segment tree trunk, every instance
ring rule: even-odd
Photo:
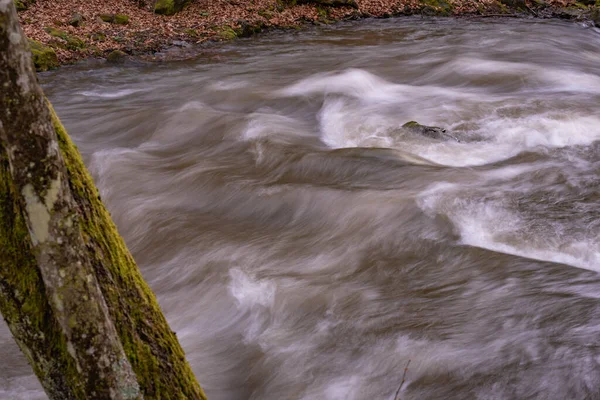
[[[76,149],[37,84],[27,41],[18,23],[13,0],[0,0],[0,309],[16,341],[28,359],[49,397],[55,399],[206,399],[195,378],[175,335],[170,329],[155,299],[115,227]]]

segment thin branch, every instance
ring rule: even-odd
[[[538,13],[536,12],[526,4],[525,5],[526,9],[532,14],[536,17],[539,17]]]
[[[408,369],[409,366],[411,362],[411,359],[409,359],[406,365],[403,373],[402,380],[399,387],[398,388],[394,397],[394,400],[400,400],[398,396],[400,392],[403,385],[404,385],[406,376]]]

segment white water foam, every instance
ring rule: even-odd
[[[546,238],[543,246],[538,242],[527,241],[522,234],[526,229],[518,215],[496,205],[478,201],[466,201],[455,196],[463,189],[458,185],[449,183],[439,183],[433,185],[427,190],[422,193],[417,202],[420,208],[429,215],[442,214],[446,215],[460,232],[461,242],[463,244],[537,260],[555,262],[593,271],[600,272],[600,249],[597,243],[593,243],[592,239],[584,241],[565,241],[566,237]]]
[[[325,98],[318,116],[320,133],[322,141],[332,148],[359,147],[384,147],[401,149],[436,163],[451,166],[475,166],[504,160],[525,151],[541,148],[559,148],[567,146],[586,145],[600,139],[600,116],[579,115],[573,112],[543,111],[531,115],[512,117],[502,116],[503,107],[520,107],[522,100],[504,95],[494,96],[463,88],[443,88],[432,86],[416,86],[392,83],[366,71],[350,69],[338,74],[316,74],[280,91],[279,96],[308,96],[321,95]],[[444,126],[461,138],[468,139],[460,141],[410,137],[402,134],[402,125],[413,118],[426,125]],[[600,90],[600,78],[584,75],[584,81],[559,87],[555,85],[555,89]],[[513,70],[522,64],[491,62],[472,68],[474,72],[485,73],[503,67]],[[546,86],[551,86],[559,72],[545,72]],[[460,129],[466,123],[470,123],[475,127],[465,131]],[[476,136],[480,140],[468,140]],[[472,109],[479,109],[474,115]]]
[[[99,91],[84,91],[76,92],[74,94],[89,97],[93,97],[100,98],[113,99],[125,97],[136,93],[148,91],[144,89],[124,89],[122,90],[118,90],[113,92]]]

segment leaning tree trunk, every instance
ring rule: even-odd
[[[175,335],[170,329],[155,299],[115,227],[76,149],[43,94],[36,80],[26,38],[19,26],[13,0],[0,0],[0,309],[16,341],[28,359],[49,397],[55,399],[206,399],[196,380]]]

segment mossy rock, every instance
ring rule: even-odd
[[[124,14],[116,14],[114,17],[114,23],[116,24],[125,25],[129,23],[129,16]]]
[[[68,35],[68,33],[64,31],[54,27],[47,27],[43,29],[51,36],[60,38],[65,39]]]
[[[29,39],[29,43],[33,61],[37,71],[45,71],[59,67],[58,59],[55,50],[50,47],[44,45],[41,42]]]
[[[58,47],[64,47],[70,50],[77,50],[82,49],[86,47],[86,43],[82,40],[76,37],[71,35],[64,31],[53,27],[46,27],[45,30],[50,36],[62,39],[66,45]]]
[[[70,25],[74,27],[79,27],[82,25],[83,25],[84,18],[83,17],[80,13],[74,13],[68,23]]]
[[[191,0],[158,0],[155,5],[154,12],[158,14],[165,15],[173,15],[181,10],[191,2]]]
[[[452,6],[444,0],[422,0],[421,14],[429,16],[450,16],[452,12]]]
[[[120,64],[124,63],[127,59],[127,54],[124,52],[120,50],[115,50],[113,51],[107,55],[106,59],[108,63],[119,64]]]
[[[223,26],[219,31],[219,37],[224,40],[230,40],[234,39],[238,37],[238,33],[232,28],[229,26]]]
[[[183,30],[183,33],[191,37],[196,38],[200,35],[199,34],[197,30],[192,28],[188,28]]]
[[[106,40],[106,34],[102,32],[96,32],[89,35],[89,38],[94,41],[103,42]]]
[[[103,22],[110,23],[114,23],[115,21],[115,15],[113,14],[100,14],[99,17]]]

